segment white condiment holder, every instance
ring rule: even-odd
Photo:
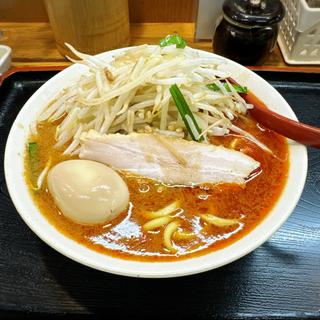
[[[11,52],[12,52],[11,48],[5,45],[0,45],[0,74],[4,74],[10,67],[11,61]]]
[[[286,14],[284,19],[280,26],[278,42],[285,61],[289,64],[315,64],[320,65],[320,0],[281,0],[285,8]]]

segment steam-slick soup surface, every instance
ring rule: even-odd
[[[41,187],[37,188],[38,177],[45,167],[51,168],[62,161],[80,158],[76,155],[63,155],[66,144],[54,149],[56,129],[63,119],[50,123],[46,121],[38,122],[36,134],[29,137],[30,142],[25,159],[25,175],[33,198],[40,211],[54,227],[67,236],[93,250],[119,258],[143,261],[173,261],[202,255],[225,247],[236,241],[255,228],[266,216],[278,199],[285,184],[288,170],[288,147],[284,138],[261,126],[252,119],[247,116],[238,118],[233,124],[251,134],[269,148],[273,153],[264,151],[255,143],[245,137],[233,132],[220,137],[212,135],[209,140],[211,144],[242,152],[259,163],[259,167],[246,178],[244,183],[201,183],[195,186],[180,186],[168,184],[124,170],[116,170],[128,187],[130,197],[129,204],[117,217],[108,222],[92,225],[78,223],[61,213],[49,191],[46,178],[44,178]],[[187,162],[193,159],[179,159]],[[178,165],[185,165],[177,160]]]

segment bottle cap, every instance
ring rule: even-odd
[[[223,11],[225,16],[230,20],[236,23],[248,26],[266,26],[274,24],[280,22],[283,18],[285,13],[284,8],[280,0],[226,0],[223,5]]]

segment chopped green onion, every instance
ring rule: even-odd
[[[232,84],[233,88],[239,93],[247,94],[248,92],[248,91],[247,87],[243,87],[239,85],[236,84]],[[214,83],[210,84],[208,84],[207,87],[208,88],[214,91],[220,91],[220,89],[218,85]],[[228,84],[229,83],[223,83],[224,86],[228,92],[231,92],[231,90]]]
[[[203,140],[203,136],[201,136],[201,130],[197,123],[191,110],[184,98],[184,97],[180,90],[176,84],[175,84],[170,87],[170,92],[173,99],[188,131],[193,140],[197,141],[201,141]]]
[[[29,162],[31,172],[31,176],[34,183],[36,179],[36,175],[39,168],[38,148],[38,144],[35,142],[31,142],[28,144]]]
[[[37,159],[38,150],[38,146],[36,142],[30,142],[28,145],[28,150],[29,154],[30,162],[35,162]]]
[[[186,42],[180,35],[175,34],[173,35],[167,35],[165,38],[161,39],[159,43],[160,47],[164,47],[166,46],[175,44],[176,46],[176,48],[183,48],[185,47],[187,43]]]

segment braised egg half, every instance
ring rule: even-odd
[[[127,185],[118,173],[105,165],[94,161],[86,160],[67,160],[56,165],[50,169],[47,179],[49,191],[62,214],[76,222],[82,224],[98,224],[107,222],[113,219],[126,209],[129,203],[129,191]]]

